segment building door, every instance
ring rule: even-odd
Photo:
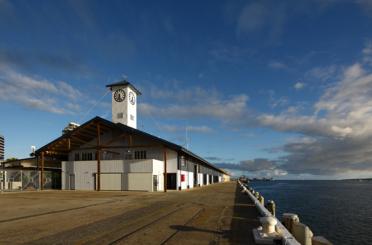
[[[122,190],[122,174],[120,173],[101,173],[100,176],[100,182],[101,186],[100,189],[102,190],[106,190],[110,191],[115,190]]]
[[[167,176],[167,189],[169,189],[176,190],[177,188],[177,174],[175,173],[168,173]]]
[[[194,178],[194,187],[198,185],[198,170],[197,172],[198,168],[197,167],[199,166],[195,165],[194,166],[194,174],[193,172]]]
[[[207,175],[205,174],[203,174],[203,185],[207,185]]]
[[[69,177],[69,189],[71,190],[75,190],[75,176],[74,174],[70,174]]]
[[[153,190],[154,192],[158,191],[158,176],[157,175],[153,175]]]

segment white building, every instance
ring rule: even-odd
[[[170,142],[136,129],[137,121],[137,97],[141,93],[127,81],[108,85],[112,92],[112,122],[99,117],[94,118],[37,150],[36,153],[42,172],[47,159],[60,160],[62,172],[62,189],[89,190],[131,190],[154,191],[164,191],[168,189],[181,190],[221,182],[229,178],[227,173],[179,145]]]

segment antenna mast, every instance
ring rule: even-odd
[[[189,147],[188,132],[188,126],[186,126],[185,129],[185,142],[186,148],[188,151]]]

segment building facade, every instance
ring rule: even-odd
[[[136,104],[139,91],[126,81],[108,85],[112,93],[112,121],[96,117],[37,150],[36,154],[41,172],[47,161],[60,161],[61,169],[62,189],[71,190],[127,190],[150,191],[183,190],[225,181],[228,179],[228,173],[214,166],[204,159],[187,150],[181,146],[136,129],[137,121]]]

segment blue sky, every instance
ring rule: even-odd
[[[70,121],[82,123],[97,115],[109,119],[111,118],[110,100],[105,85],[124,78],[130,80],[143,94],[139,100],[139,115],[138,128],[182,145],[186,145],[186,130],[189,149],[215,163],[230,169],[233,173],[280,178],[307,179],[326,179],[372,176],[372,156],[370,143],[372,139],[372,41],[372,4],[369,0],[277,1],[156,1],[14,1],[0,0],[0,133],[6,137],[6,157],[28,157],[31,144],[40,147],[60,135],[62,129]]]

